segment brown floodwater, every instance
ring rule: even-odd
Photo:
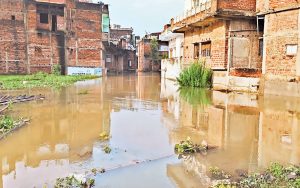
[[[253,172],[266,168],[273,162],[279,162],[285,164],[300,164],[300,99],[274,96],[260,97],[251,94],[214,92],[196,89],[185,89],[179,90],[177,85],[170,81],[160,79],[160,74],[127,74],[129,75],[110,76],[99,79],[76,83],[72,86],[58,90],[54,89],[35,89],[23,91],[10,91],[11,94],[25,93],[30,94],[42,94],[46,96],[46,100],[14,105],[12,114],[31,118],[31,123],[12,134],[0,142],[1,177],[0,184],[4,188],[52,187],[56,178],[66,176],[73,173],[90,173],[93,168],[106,168],[106,173],[96,175],[96,187],[121,188],[130,188],[177,187],[181,188],[206,187],[211,183],[208,170],[211,167],[218,167],[232,174],[242,171]],[[174,145],[188,137],[198,143],[205,141],[218,148],[204,153],[178,159],[173,150]],[[111,135],[111,139],[106,142],[100,141],[99,136],[104,130]],[[102,150],[105,145],[109,145],[112,149],[111,155],[105,154]],[[78,93],[88,93],[82,95]]]

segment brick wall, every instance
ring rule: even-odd
[[[10,74],[14,73],[23,74],[27,73],[27,66],[26,61],[27,63],[26,50],[26,38],[25,25],[23,21],[24,17],[22,10],[24,5],[22,1],[16,0],[0,0],[0,74]]]
[[[206,59],[206,64],[210,66],[211,68],[216,69],[225,69],[227,66],[226,57],[227,53],[226,51],[227,45],[226,32],[227,34],[226,22],[224,21],[218,21],[216,22],[210,26],[203,29],[196,29],[190,30],[185,33],[184,44],[184,63],[189,63],[195,60],[194,57],[194,43],[199,43],[204,42],[211,41],[211,57],[204,58]]]
[[[94,4],[77,2],[74,0],[51,0],[51,4],[43,3],[46,1],[40,1],[41,3],[34,1],[8,0],[0,0],[0,63],[0,74],[10,74],[14,73],[19,74],[24,74],[33,73],[41,71],[50,73],[55,65],[62,65],[62,73],[65,73],[65,67],[70,66],[101,67],[102,59],[101,55],[102,47],[102,4]],[[40,14],[48,14],[48,23],[40,23]],[[56,15],[57,21],[55,31],[51,28]]]
[[[266,75],[296,76],[296,61],[297,55],[292,56],[286,55],[286,45],[291,44],[298,45],[298,41],[299,23],[298,19],[299,15],[299,10],[292,10],[294,11],[289,11],[266,15],[266,26],[265,37],[264,37],[266,45],[266,49],[265,53],[266,57]]]
[[[218,0],[218,9],[227,9],[238,10],[251,11],[255,11],[256,9],[256,0]]]

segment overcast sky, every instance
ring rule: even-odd
[[[103,2],[110,5],[110,10],[111,24],[117,24],[121,25],[125,27],[134,27],[134,32],[138,35],[144,35],[145,31],[150,32],[157,32],[162,31],[165,24],[169,23],[171,18],[176,16],[183,12],[184,4],[184,0],[103,0]],[[94,0],[96,2],[100,0]]]

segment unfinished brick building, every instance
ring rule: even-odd
[[[255,79],[261,75],[262,56],[259,52],[259,34],[256,29],[256,0],[236,0],[232,1],[224,0],[185,0],[185,10],[183,14],[171,20],[171,25],[173,33],[184,33],[182,68],[189,66],[194,60],[205,60],[206,66],[211,67],[214,71],[214,88],[222,90],[244,90],[257,91],[259,79]],[[250,80],[249,77],[256,77]]]
[[[136,46],[135,43],[135,36],[133,33],[133,28],[125,28],[114,24],[110,29],[110,34],[109,43],[105,43],[105,49],[106,53],[105,55],[106,57],[105,66],[108,72],[118,72],[116,73],[125,72],[131,72],[129,71],[135,72],[137,68]]]
[[[168,56],[168,42],[159,40],[159,35],[162,33],[158,32],[160,33],[152,33],[144,36],[139,42],[137,46],[138,50],[138,71],[141,72],[147,72],[151,71],[156,72],[160,71],[161,67],[161,60],[159,60],[155,62],[152,60],[151,53],[151,41],[152,39],[156,39],[158,42],[158,51],[160,59],[161,59],[165,56]]]
[[[69,69],[78,67],[93,68],[99,68],[103,67],[103,59],[102,54],[103,46],[102,42],[103,34],[102,30],[104,26],[102,23],[103,15],[108,15],[108,6],[102,3],[95,4],[78,0],[0,0],[0,74],[30,74],[41,71],[50,73],[56,65],[60,65],[62,74],[67,74]]]
[[[258,30],[264,33],[261,39],[263,46],[261,50],[263,54],[263,78],[261,84],[261,91],[266,94],[275,94],[295,96],[300,96],[300,83],[299,85],[300,77],[300,2],[296,0],[257,0],[257,10],[258,14],[257,18],[258,22]]]

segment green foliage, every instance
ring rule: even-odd
[[[59,64],[55,64],[53,67],[52,74],[57,75],[61,75],[61,65]]]
[[[95,186],[95,180],[90,178],[83,177],[83,176],[76,175],[72,175],[64,178],[58,178],[54,186],[56,188],[90,188]]]
[[[273,163],[265,172],[261,173],[257,173],[247,176],[243,177],[237,182],[232,181],[228,182],[225,184],[221,181],[217,184],[212,187],[217,188],[218,188],[222,187],[223,183],[225,185],[233,185],[240,188],[275,188],[280,187],[299,188],[300,186],[300,167],[291,165],[293,166],[284,167],[284,166],[277,163]]]
[[[151,40],[150,45],[151,51],[150,55],[153,62],[155,63],[160,60],[159,53],[159,45],[157,39],[156,40],[155,38]]]
[[[41,87],[46,87],[59,88],[63,87],[68,86],[78,81],[80,81],[97,78],[97,76],[89,75],[80,75],[68,76],[49,74],[48,74],[40,72],[39,73],[32,75],[24,75],[10,76],[4,75],[6,76],[0,76],[0,89],[6,90],[17,89],[33,88],[38,87],[43,88]]]
[[[208,149],[207,146],[194,144],[189,137],[184,141],[179,142],[181,143],[175,145],[175,152],[180,155],[183,154],[191,154],[203,151],[206,151]]]
[[[177,79],[178,82],[181,87],[191,87],[206,88],[211,87],[212,83],[212,70],[205,67],[204,63],[199,62],[195,62],[188,68],[184,70],[183,71]]]
[[[0,131],[1,133],[5,133],[9,131],[15,127],[15,123],[16,123],[13,119],[12,117],[8,116],[2,116],[0,119]]]
[[[211,99],[209,93],[209,91],[202,88],[195,88],[187,87],[183,87],[181,88],[180,89],[180,97],[184,100],[190,104],[194,106],[202,106],[204,107],[211,104]]]

